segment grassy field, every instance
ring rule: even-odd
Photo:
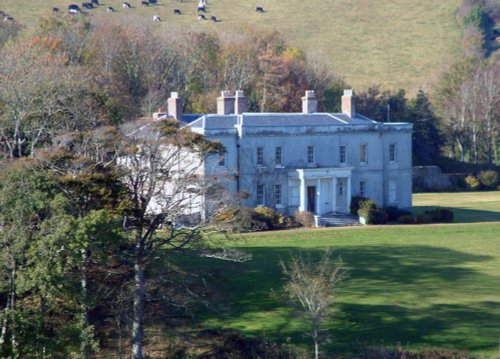
[[[297,230],[243,235],[229,244],[252,254],[253,260],[243,263],[215,262],[211,260],[190,259],[189,263],[199,269],[224,273],[221,289],[229,304],[223,311],[203,313],[199,326],[239,330],[246,335],[284,342],[288,337],[294,345],[306,347],[310,340],[302,335],[305,326],[281,297],[282,279],[279,261],[288,259],[291,253],[307,252],[316,257],[327,247],[333,248],[342,259],[350,277],[342,286],[335,309],[335,318],[329,326],[334,339],[328,347],[331,353],[355,352],[360,346],[388,346],[400,344],[405,348],[416,349],[425,347],[462,349],[480,357],[497,358],[500,332],[500,198],[500,192],[480,193],[417,194],[414,201],[419,210],[428,205],[450,205],[456,211],[461,207],[461,212],[457,215],[459,222],[493,221],[496,217],[497,222],[463,223],[436,225],[361,227],[335,229]],[[478,217],[478,210],[491,216]]]
[[[281,0],[241,0],[237,2],[229,0],[209,0],[209,16],[214,15],[221,21],[215,24],[208,21],[201,22],[196,19],[196,0],[186,0],[182,3],[174,0],[162,0],[160,6],[146,8],[141,6],[139,0],[129,0],[135,8],[127,10],[121,8],[121,0],[101,0],[102,4],[115,7],[117,13],[107,14],[104,6],[90,11],[94,19],[112,19],[127,24],[152,23],[152,15],[161,15],[163,22],[154,24],[160,31],[168,32],[197,30],[220,31],[230,34],[243,28],[276,30],[283,34],[292,45],[305,49],[310,56],[318,59],[359,89],[371,84],[381,84],[385,87],[415,90],[430,82],[459,55],[461,32],[455,20],[455,13],[462,0],[396,0]],[[66,10],[70,0],[32,0],[28,2],[16,0],[1,0],[0,9],[10,14],[29,27],[36,25],[40,16],[50,15],[53,6]],[[266,8],[266,13],[258,15],[255,11],[256,5]],[[180,16],[173,16],[173,8],[179,8],[184,13]]]
[[[414,195],[414,212],[419,213],[432,207],[438,206],[450,208],[454,211],[455,217],[455,223],[489,222],[494,221],[500,221],[500,191],[492,192],[474,192],[452,193],[423,193]]]

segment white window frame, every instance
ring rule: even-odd
[[[264,166],[264,147],[257,147],[256,152],[256,157],[257,155],[256,162],[257,166]]]
[[[389,146],[389,162],[392,163],[397,163],[397,144],[395,143],[390,143]]]
[[[256,205],[259,206],[264,206],[265,202],[265,185],[260,183],[256,185]]]
[[[275,194],[274,192],[275,198],[275,205],[278,206],[283,204],[283,200],[282,185],[280,184],[275,184]]]
[[[310,165],[315,164],[315,147],[313,146],[307,146],[307,163]]]
[[[398,202],[398,195],[397,191],[398,185],[397,180],[393,179],[390,179],[388,183],[388,200],[389,204],[397,204]]]
[[[339,146],[339,161],[340,165],[346,165],[347,163],[347,151],[348,149],[346,144],[343,144]]]
[[[283,167],[283,147],[281,146],[276,146],[275,149],[275,166],[278,167]]]
[[[364,144],[360,144],[359,149],[359,158],[360,164],[367,164],[368,146],[366,143],[362,143]]]

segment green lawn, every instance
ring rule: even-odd
[[[310,342],[302,334],[304,325],[280,297],[282,280],[279,264],[280,259],[286,260],[292,252],[305,251],[318,256],[324,248],[331,247],[342,258],[350,276],[342,287],[336,307],[336,319],[329,324],[334,340],[329,346],[330,353],[355,351],[356,347],[368,345],[395,345],[400,342],[406,348],[439,347],[470,350],[474,355],[497,358],[500,332],[500,221],[495,222],[410,226],[389,226],[285,231],[242,235],[230,242],[231,246],[240,248],[252,254],[253,260],[243,263],[233,263],[203,259],[188,259],[197,268],[223,273],[221,289],[229,303],[224,310],[202,314],[200,326],[237,329],[246,335],[267,338],[282,342],[289,338],[295,345],[304,346]],[[475,211],[482,211],[494,216],[500,212],[498,198],[499,192],[489,193],[419,194],[415,196],[415,205],[449,204],[455,209],[464,208],[458,217],[462,222],[475,221]],[[485,198],[482,205],[478,198]]]
[[[490,192],[472,192],[450,193],[427,193],[415,194],[413,198],[414,212],[419,213],[434,206],[439,206],[449,208],[453,210],[455,215],[455,222],[462,223],[500,221],[500,191],[492,191]]]
[[[184,2],[160,0],[161,6],[144,8],[138,0],[129,0],[135,8],[127,10],[121,8],[121,0],[102,0],[103,5],[112,6],[118,11],[113,14],[106,13],[104,6],[90,11],[93,19],[109,19],[126,24],[152,24],[152,15],[161,15],[163,22],[153,24],[160,31],[167,31],[171,34],[176,31],[206,30],[223,32],[228,36],[242,28],[276,30],[283,34],[292,46],[303,48],[314,59],[318,59],[332,70],[344,77],[353,86],[358,89],[373,84],[380,84],[384,87],[403,88],[412,91],[435,81],[436,76],[458,57],[460,52],[461,32],[454,16],[462,0],[397,0],[306,0],[244,0],[236,2],[229,0],[213,0],[209,2],[209,16],[214,15],[221,21],[215,24],[196,20],[196,0],[188,0]],[[1,0],[0,9],[10,14],[28,27],[33,27],[41,17],[50,14],[54,5],[65,11],[69,2],[65,0],[32,0],[28,3],[17,0]],[[263,14],[256,14],[255,6],[263,6],[267,11]],[[173,8],[179,8],[184,13],[180,16],[173,16]]]

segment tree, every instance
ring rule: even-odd
[[[500,82],[498,74],[499,68],[496,62],[488,63],[474,59],[466,59],[453,66],[449,73],[444,75],[436,94],[436,108],[443,121],[443,131],[447,136],[449,151],[449,155],[465,162],[482,163],[499,163],[500,159],[498,147],[498,128],[500,121],[499,113],[500,101]]]
[[[441,147],[444,143],[443,137],[439,129],[439,120],[433,111],[432,106],[428,97],[421,89],[415,98],[409,101],[409,118],[411,123],[413,123],[412,145],[414,165],[428,165],[432,163],[441,156]]]
[[[325,331],[322,326],[326,320],[332,317],[331,306],[335,303],[337,292],[340,282],[346,278],[346,273],[342,268],[342,262],[340,257],[335,265],[331,263],[331,253],[328,249],[322,256],[319,261],[314,261],[310,256],[304,258],[300,255],[293,255],[289,263],[281,262],[282,271],[286,278],[285,291],[306,320],[310,321],[310,328],[309,335],[313,338],[315,358],[319,359],[320,345],[325,338]]]
[[[21,331],[23,319],[23,308],[17,304],[22,295],[23,290],[20,285],[26,280],[24,276],[29,258],[28,252],[32,242],[36,240],[36,236],[43,222],[50,212],[49,203],[55,191],[54,181],[43,173],[35,171],[29,162],[20,161],[10,164],[3,164],[1,172],[0,185],[0,275],[2,284],[6,283],[6,286],[0,285],[0,292],[4,293],[7,300],[3,310],[0,331],[0,356],[8,353],[14,357],[20,357],[24,348],[19,344],[23,342]],[[7,341],[10,337],[11,346],[7,350]]]
[[[0,82],[10,86],[0,86],[0,142],[6,157],[11,158],[34,155],[37,148],[50,142],[52,137],[62,132],[85,128],[96,124],[95,114],[91,113],[93,106],[88,85],[87,77],[80,67],[68,66],[68,57],[63,53],[59,51],[60,39],[36,37],[29,41],[18,41],[14,45],[0,49]]]
[[[206,156],[223,151],[220,143],[210,143],[202,136],[185,129],[180,129],[177,121],[157,121],[145,120],[121,126],[121,135],[117,148],[119,155],[118,163],[121,170],[121,182],[127,189],[130,208],[124,218],[124,229],[129,241],[133,246],[134,270],[133,317],[131,342],[133,359],[143,359],[143,335],[145,296],[145,271],[158,249],[168,247],[177,250],[195,248],[203,238],[201,225],[190,228],[178,229],[177,224],[189,212],[193,202],[199,200],[208,190],[204,185],[203,172],[199,172]]]

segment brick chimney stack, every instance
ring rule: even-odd
[[[344,94],[341,99],[341,106],[342,112],[352,118],[355,114],[355,106],[353,90],[352,89],[344,90]]]
[[[181,100],[178,96],[178,92],[171,92],[170,99],[169,97],[167,101],[168,109],[168,115],[172,116],[173,117],[179,121],[181,121],[182,117],[182,109]]]
[[[315,94],[313,90],[307,90],[304,97],[302,97],[302,111],[304,114],[308,114],[317,112],[317,98],[316,100]]]
[[[246,98],[243,91],[239,90],[235,92],[235,105],[234,113],[237,114],[242,114],[242,113],[247,111],[247,105]]]
[[[235,97],[231,95],[231,91],[221,91],[221,96],[217,98],[217,114],[220,115],[225,115],[234,114],[235,106]]]

